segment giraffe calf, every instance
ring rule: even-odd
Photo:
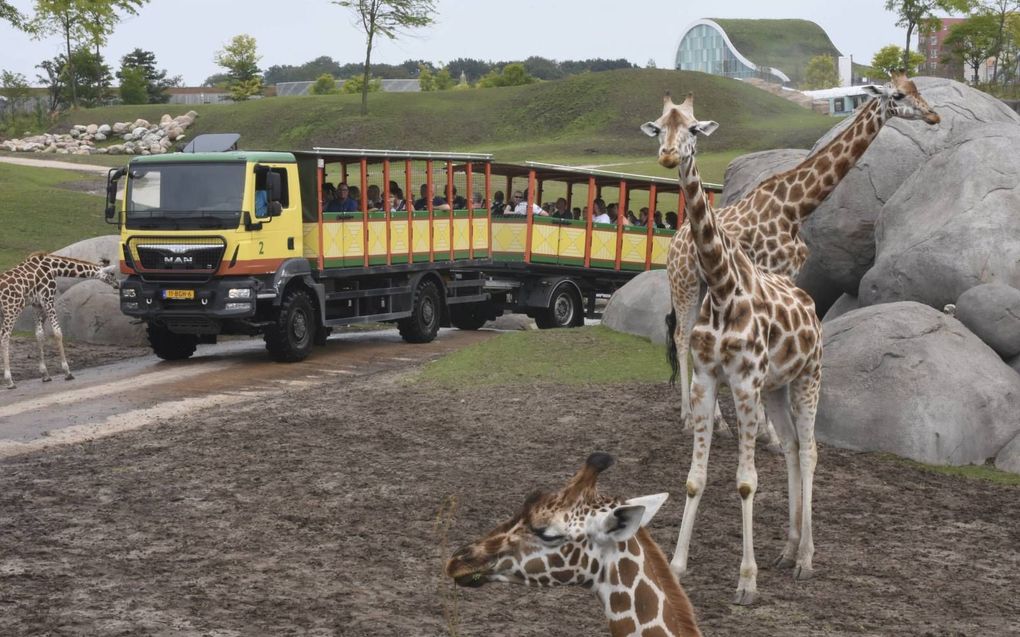
[[[25,307],[32,305],[36,310],[35,333],[39,349],[39,371],[44,383],[52,380],[45,365],[44,342],[45,338],[44,321],[49,321],[60,354],[62,371],[66,380],[73,379],[64,351],[62,333],[55,311],[56,277],[97,279],[113,287],[118,288],[113,266],[105,259],[99,264],[40,252],[36,252],[29,255],[22,263],[0,274],[0,351],[3,361],[5,386],[9,389],[15,388],[9,365],[9,344],[16,320]]]

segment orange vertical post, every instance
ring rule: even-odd
[[[525,213],[526,225],[526,240],[524,262],[530,264],[532,251],[534,216],[532,212],[532,208],[534,203],[536,179],[536,170],[530,169],[528,175],[528,193],[526,199],[526,209]]]
[[[470,162],[466,162],[466,180],[468,215],[469,252],[468,259],[474,259],[474,247],[473,243],[474,228],[473,223],[474,217],[473,182],[472,178],[473,174],[473,164]]]
[[[369,242],[369,229],[367,199],[367,158],[361,158],[360,163],[360,202],[362,213],[363,234],[364,266],[368,267],[370,263],[369,258],[370,243]]]
[[[593,230],[593,216],[594,202],[596,197],[595,180],[594,176],[590,176],[588,186],[588,200],[586,220],[586,230],[585,247],[584,266],[587,268],[591,267],[591,249]]]
[[[446,199],[449,210],[449,239],[450,247],[449,260],[452,261],[455,259],[455,225],[454,221],[453,172],[452,160],[447,160],[446,165],[447,184],[446,187]]]
[[[621,269],[622,257],[623,229],[628,204],[627,191],[627,185],[626,181],[621,180],[619,187],[618,216],[616,221],[617,225],[616,250],[615,261],[615,270],[619,271]]]
[[[649,191],[649,212],[647,222],[647,239],[645,263],[645,270],[651,270],[651,261],[654,238],[654,230],[655,226],[654,217],[657,206],[657,188],[655,184],[651,184]]]
[[[385,215],[386,249],[386,261],[387,265],[392,265],[391,236],[391,211],[389,199],[390,193],[390,161],[387,157],[383,162],[383,208]]]
[[[317,194],[318,208],[317,220],[318,228],[318,245],[317,266],[321,272],[324,268],[324,240],[323,236],[324,230],[322,190],[325,176],[325,164],[324,159],[320,158],[317,161],[317,173],[318,195]]]
[[[408,241],[408,263],[413,263],[413,215],[414,209],[413,202],[412,179],[412,165],[410,159],[405,159],[405,195],[404,200],[408,223],[407,233]],[[408,199],[409,195],[412,198]]]
[[[488,220],[487,226],[488,230],[488,256],[491,260],[493,247],[492,240],[492,229],[493,219],[492,214],[491,171],[491,162],[485,162],[485,181],[486,201],[487,207],[486,216]]]
[[[433,226],[434,220],[433,197],[432,193],[434,189],[433,176],[433,164],[432,160],[426,160],[426,193],[425,197],[428,214],[429,240],[429,261],[434,262],[435,255],[434,252],[434,237]]]

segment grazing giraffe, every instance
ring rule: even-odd
[[[40,352],[39,369],[43,382],[51,380],[45,364],[44,353],[44,318],[48,318],[60,353],[62,369],[66,380],[73,379],[65,354],[61,330],[55,311],[56,277],[99,279],[117,289],[118,284],[108,260],[98,264],[41,252],[31,253],[20,265],[0,274],[0,348],[2,352],[4,371],[4,383],[9,390],[16,387],[10,372],[9,357],[9,344],[16,320],[24,308],[30,304],[36,308],[35,333]]]
[[[812,299],[786,276],[761,270],[732,237],[722,230],[706,197],[694,158],[698,133],[709,135],[719,126],[713,121],[698,121],[693,115],[693,95],[677,106],[666,93],[661,117],[640,127],[647,134],[659,138],[658,162],[666,168],[678,168],[678,177],[685,196],[685,208],[700,270],[709,289],[691,333],[694,373],[691,390],[691,412],[694,430],[693,458],[686,484],[687,496],[676,553],[670,566],[680,577],[686,572],[689,546],[697,509],[705,488],[718,385],[726,382],[733,394],[738,420],[738,456],[737,489],[742,501],[743,555],[734,603],[749,604],[755,599],[757,570],[753,549],[753,499],[758,485],[754,460],[756,431],[766,422],[766,412],[774,424],[787,461],[790,523],[787,544],[775,565],[795,568],[795,579],[808,579],[812,573],[813,546],[811,516],[813,474],[817,459],[814,424],[820,386],[822,345],[821,328]]]
[[[869,147],[887,121],[894,117],[910,120],[921,120],[931,125],[938,124],[940,119],[918,92],[916,86],[903,73],[893,73],[888,86],[867,86],[861,87],[876,97],[859,108],[851,124],[821,149],[790,170],[768,178],[734,204],[714,211],[720,227],[728,234],[762,271],[786,275],[794,279],[808,257],[808,249],[800,235],[801,225],[838,185]],[[689,346],[688,337],[696,317],[702,276],[698,270],[698,262],[689,226],[685,223],[676,233],[668,250],[667,266],[673,309],[667,320],[668,329],[674,335],[668,352],[673,371],[671,383],[680,377],[682,394],[681,411],[686,431],[691,429],[688,357]],[[717,406],[714,417],[721,432],[729,431]],[[772,443],[777,442],[771,426],[768,433]]]
[[[613,637],[635,636],[682,637],[700,636],[692,607],[684,591],[670,570],[666,558],[645,527],[669,495],[665,493],[630,499],[625,501],[600,495],[595,487],[598,476],[613,463],[613,457],[603,453],[594,453],[563,489],[554,493],[536,492],[527,498],[521,511],[513,518],[477,541],[460,548],[448,561],[445,572],[462,586],[477,587],[491,581],[518,583],[541,586],[576,585],[593,590],[602,603]]]

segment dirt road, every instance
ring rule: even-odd
[[[428,347],[391,343],[386,333],[367,343],[336,342],[298,366],[265,364],[258,350],[201,362],[193,376],[139,385],[138,392],[157,405],[174,405],[183,394],[229,395],[230,401],[163,413],[138,429],[0,458],[0,635],[201,636],[351,635],[569,636],[609,634],[592,594],[576,589],[533,589],[494,584],[475,590],[454,590],[439,573],[449,551],[509,516],[534,487],[559,487],[593,449],[610,451],[619,461],[601,480],[605,492],[625,496],[673,491],[650,530],[669,554],[678,533],[691,440],[678,430],[677,398],[665,383],[611,387],[543,385],[442,388],[419,382],[413,373],[430,358],[487,334],[447,335]],[[784,461],[763,452],[758,455],[760,490],[755,505],[760,601],[748,608],[729,605],[740,561],[740,521],[734,441],[720,437],[712,448],[709,482],[692,542],[691,573],[684,582],[706,635],[866,635],[1003,636],[1020,634],[1020,537],[1017,503],[1020,489],[938,475],[880,457],[821,448],[815,490],[816,579],[803,583],[764,567],[781,548],[786,513]],[[149,362],[148,374],[161,374],[166,366]]]

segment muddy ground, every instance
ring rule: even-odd
[[[0,461],[0,635],[353,635],[573,636],[609,634],[598,604],[590,593],[576,589],[534,589],[494,584],[475,590],[455,590],[441,576],[442,561],[452,548],[500,523],[535,487],[559,487],[593,449],[610,451],[619,462],[601,478],[603,491],[627,497],[669,490],[673,494],[652,524],[652,534],[670,556],[679,528],[691,440],[678,431],[677,400],[665,384],[573,387],[532,385],[446,390],[412,382],[412,370],[345,377],[237,407],[221,408],[115,436]],[[816,579],[803,583],[764,567],[781,548],[786,511],[784,461],[761,451],[758,457],[760,488],[755,507],[760,599],[750,608],[730,606],[740,559],[739,500],[734,488],[735,441],[719,437],[713,447],[710,480],[694,534],[690,575],[684,581],[706,635],[1020,635],[1020,489],[929,473],[886,458],[821,447],[815,490]],[[73,368],[117,356],[98,347],[71,353]]]

